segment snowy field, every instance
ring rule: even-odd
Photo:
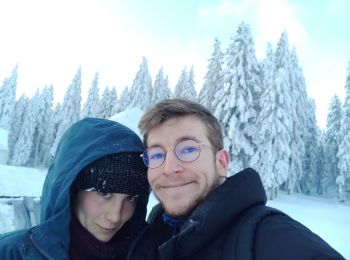
[[[331,199],[307,196],[298,194],[290,195],[286,195],[281,193],[276,200],[267,202],[269,206],[275,207],[287,213],[297,220],[304,224],[314,232],[318,234],[338,251],[347,259],[350,259],[350,248],[349,244],[350,224],[350,206],[339,204],[335,199]],[[33,169],[29,168],[0,165],[0,196],[33,196],[37,197],[41,195],[42,187],[46,173],[46,171]],[[5,199],[0,199],[0,234],[14,229],[12,207],[4,203]],[[151,196],[147,211],[157,202],[155,198]]]

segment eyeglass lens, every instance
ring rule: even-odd
[[[176,155],[178,159],[184,162],[191,162],[195,160],[199,157],[200,151],[200,144],[193,140],[185,140],[176,144],[174,150]],[[156,168],[161,166],[165,160],[166,155],[167,151],[163,148],[159,146],[154,146],[146,149],[143,155],[143,160],[146,166],[150,168]]]

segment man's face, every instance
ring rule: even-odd
[[[132,216],[135,210],[136,204],[136,200],[131,196],[124,194],[119,194],[109,193],[105,194],[94,191],[80,191],[74,201],[74,210],[77,217],[81,224],[97,239],[103,242],[108,242],[117,232]]]
[[[149,147],[156,146],[160,146],[166,149],[166,157],[164,163],[159,167],[154,169],[148,168],[148,180],[153,191],[167,213],[173,216],[186,216],[207,196],[209,192],[224,182],[227,171],[228,157],[226,150],[214,152],[207,137],[207,131],[204,124],[198,118],[191,116],[187,116],[179,118],[171,119],[152,129],[149,133],[147,141]],[[178,159],[174,152],[174,147],[178,142],[189,139],[206,144],[199,147],[201,151],[199,156],[195,161],[189,162],[184,162]]]

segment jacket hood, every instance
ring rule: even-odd
[[[71,188],[72,184],[81,170],[96,160],[110,154],[126,152],[137,152],[142,153],[144,149],[143,143],[136,133],[123,125],[113,121],[103,119],[91,118],[86,118],[72,125],[65,133],[60,140],[55,157],[48,171],[43,188],[41,200],[41,225],[33,229],[34,239],[39,244],[52,242],[52,246],[56,243],[55,238],[63,243],[62,247],[67,249],[69,242],[69,228],[71,209],[70,205],[71,201]],[[138,214],[142,221],[145,217],[146,211],[146,205],[139,205],[138,203],[137,208],[142,207],[142,212]],[[51,250],[57,250],[57,246]],[[50,236],[49,241],[46,239]]]

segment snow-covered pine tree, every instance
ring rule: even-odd
[[[293,119],[293,137],[291,145],[292,150],[291,171],[295,173],[296,181],[292,178],[290,184],[290,188],[294,182],[296,191],[303,191],[300,185],[302,180],[313,179],[315,175],[316,168],[314,161],[314,157],[316,145],[317,131],[317,125],[315,117],[315,105],[310,104],[310,101],[307,95],[305,80],[302,70],[299,65],[299,63],[295,48],[294,47],[290,53],[290,58],[291,64],[290,69],[290,77],[292,100],[293,107],[292,111]],[[302,192],[308,193],[306,187],[304,184],[304,191]],[[308,175],[304,179],[303,175]],[[292,189],[289,190],[291,193]]]
[[[38,105],[37,123],[34,135],[35,136],[34,141],[33,147],[34,149],[32,153],[31,160],[32,160],[31,165],[35,167],[42,166],[47,167],[50,165],[52,157],[50,153],[50,149],[54,141],[55,130],[54,127],[53,101],[53,86],[51,85],[45,87],[41,95],[39,96]]]
[[[119,111],[117,112],[121,112],[124,111],[127,107],[128,106],[130,97],[129,96],[129,90],[128,86],[125,86],[121,94],[118,102],[119,104]]]
[[[305,83],[303,75],[298,63],[297,57],[295,51],[291,52],[289,46],[287,32],[283,32],[277,46],[275,54],[276,58],[276,67],[280,77],[279,81],[284,84],[289,93],[290,110],[289,115],[288,122],[285,123],[291,134],[291,141],[289,145],[291,152],[288,175],[286,182],[282,185],[282,189],[286,190],[288,193],[292,193],[295,189],[300,190],[299,181],[301,179],[303,171],[302,164],[302,160],[304,153],[303,132],[306,128],[306,118],[305,116],[307,104],[307,99]]]
[[[111,117],[112,116],[114,111],[113,110],[117,111],[117,107],[116,110],[114,107],[118,105],[118,99],[117,92],[115,86],[113,86],[109,92],[107,103],[107,110],[106,117],[107,119]]]
[[[110,97],[111,107],[110,117],[120,112],[120,106],[118,96],[118,94],[114,85],[113,88],[112,88]]]
[[[129,92],[129,102],[127,106],[129,108],[131,108],[136,107],[142,109],[140,110],[144,110],[151,104],[152,98],[152,81],[148,68],[147,61],[145,57],[144,56],[138,72],[137,73]]]
[[[60,113],[61,121],[58,126],[57,132],[55,138],[55,140],[51,148],[50,154],[55,155],[58,143],[65,131],[74,123],[78,121],[80,117],[81,103],[81,68],[79,68],[66,92],[63,103],[60,109]]]
[[[215,39],[214,46],[214,50],[211,57],[207,68],[208,70],[206,74],[202,89],[200,91],[198,97],[198,101],[204,106],[208,109],[213,112],[215,107],[213,106],[213,102],[215,94],[221,88],[222,78],[222,74],[223,54],[220,47],[220,42],[216,37]]]
[[[163,68],[161,68],[156,76],[156,78],[154,82],[153,94],[152,99],[152,104],[154,104],[162,100],[171,98],[173,96],[169,87],[168,76],[164,76],[164,73]]]
[[[12,164],[18,166],[29,166],[30,164],[34,141],[35,135],[35,130],[37,125],[38,119],[37,117],[39,108],[39,92],[37,89],[35,96],[29,100],[28,106],[24,116],[23,124],[17,141],[14,147],[14,150],[12,158]]]
[[[99,100],[99,86],[98,88],[99,75],[97,71],[92,82],[87,99],[82,110],[81,117],[81,118],[90,117],[96,117],[98,112]]]
[[[183,92],[184,98],[186,98],[194,101],[198,101],[197,94],[195,87],[196,84],[194,78],[194,68],[192,65],[188,75],[188,80],[186,88],[184,94]]]
[[[324,152],[325,162],[321,188],[320,191],[322,194],[327,192],[329,186],[330,187],[335,186],[335,179],[339,176],[338,163],[338,159],[337,155],[339,148],[339,143],[338,136],[340,128],[341,122],[341,112],[342,114],[341,102],[338,96],[336,94],[331,100],[329,107],[327,119],[327,129],[325,135]]]
[[[318,139],[316,158],[317,156],[317,168],[316,173],[317,171],[316,178],[316,193],[320,195],[324,194],[328,185],[328,181],[326,179],[325,170],[325,166],[326,162],[325,155],[326,150],[325,147],[325,132],[319,129],[318,130],[318,134],[317,141]]]
[[[255,55],[254,44],[249,26],[245,23],[241,23],[238,28],[237,32],[224,58],[225,64],[223,83],[223,87],[218,91],[215,97],[219,102],[215,103],[215,115],[223,125],[224,133],[226,137],[226,144],[232,159],[230,172],[235,172],[249,166],[251,158],[255,152],[256,148],[254,141],[257,126],[256,122],[259,109],[259,99],[261,91],[261,87],[260,68]]]
[[[349,200],[350,198],[350,137],[350,61],[347,70],[347,75],[345,85],[345,96],[342,113],[341,120],[341,124],[338,136],[339,144],[339,149],[337,155],[339,161],[338,162],[339,175],[337,178],[336,182],[338,186],[338,196],[341,201]]]
[[[107,119],[111,117],[112,115],[112,111],[117,104],[117,93],[115,87],[113,87],[110,91],[108,86],[107,85],[103,93],[99,104],[98,115],[99,118],[103,118]]]
[[[53,118],[54,128],[53,126],[54,132],[54,141],[55,139],[57,134],[58,128],[60,124],[62,121],[62,112],[61,114],[62,108],[62,104],[61,106],[60,102],[57,102],[57,103],[54,109],[53,114]],[[51,148],[50,151],[50,153],[52,156],[51,152]]]
[[[186,84],[188,76],[187,68],[185,67],[182,71],[180,76],[175,86],[174,91],[174,97],[179,98],[183,97],[182,96],[182,91],[183,93],[185,86],[186,88]]]
[[[195,88],[194,74],[193,70],[193,66],[192,65],[190,72],[187,72],[186,67],[183,70],[177,83],[175,87],[174,93],[174,97],[186,99],[194,101],[197,101],[197,94]]]
[[[309,104],[306,111],[307,122],[306,122],[304,134],[304,151],[302,163],[303,169],[303,174],[300,180],[299,179],[299,184],[300,188],[303,193],[308,195],[314,192],[316,192],[315,188],[317,183],[317,150],[318,142],[317,137],[318,129],[316,119],[315,110],[316,112],[316,107],[315,103],[313,99],[309,99]]]
[[[256,140],[257,150],[251,161],[251,166],[257,169],[261,176],[263,184],[269,199],[273,199],[277,196],[277,192],[280,185],[287,180],[289,165],[289,160],[291,153],[289,145],[291,141],[291,137],[290,128],[288,124],[291,120],[290,115],[291,105],[289,95],[290,95],[288,87],[285,81],[284,70],[277,71],[275,64],[275,57],[270,43],[267,47],[266,59],[263,64],[263,90],[260,101],[261,109],[257,120],[258,130],[256,134]]]
[[[11,122],[13,118],[16,100],[17,77],[17,73],[18,65],[16,65],[12,72],[11,77],[9,78],[5,78],[2,85],[0,89],[0,128],[7,129],[5,130],[10,130],[11,124]]]
[[[17,101],[16,101],[13,118],[16,120],[12,120],[11,125],[10,131],[9,132],[8,143],[9,151],[8,160],[8,164],[12,164],[13,157],[15,145],[19,137],[19,135],[23,126],[24,119],[25,117],[25,112],[29,109],[27,109],[29,101],[29,98],[23,94]]]
[[[98,119],[99,118],[104,118],[104,119],[108,117],[109,104],[108,104],[110,99],[109,97],[110,93],[109,88],[107,85],[106,87],[103,92],[103,93],[99,102],[97,114]]]

